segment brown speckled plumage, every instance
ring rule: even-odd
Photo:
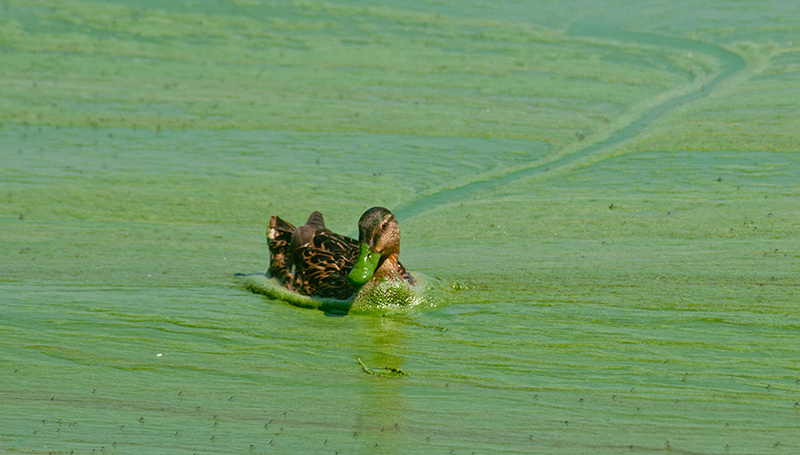
[[[268,273],[279,280],[285,287],[301,294],[328,298],[347,299],[353,295],[356,290],[347,279],[359,254],[359,241],[330,231],[325,227],[322,213],[314,211],[309,217],[305,225],[296,227],[276,216],[271,216],[267,233],[270,256],[270,265]],[[399,251],[399,235],[393,215],[386,208],[382,214],[393,223],[396,231],[396,238],[387,251],[386,257],[382,259],[373,279],[402,279],[413,285],[415,280],[397,259]],[[379,238],[387,222],[370,225],[366,227],[359,225],[360,237]]]

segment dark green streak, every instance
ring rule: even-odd
[[[552,159],[546,159],[532,167],[509,173],[498,178],[473,182],[457,188],[443,190],[417,200],[395,211],[399,219],[408,218],[445,204],[453,204],[466,201],[472,194],[506,185],[514,180],[530,177],[550,171],[569,164],[603,150],[611,148],[638,135],[664,114],[678,107],[686,105],[704,97],[717,85],[744,70],[746,65],[741,57],[719,46],[695,41],[644,34],[624,33],[607,26],[602,26],[600,21],[594,19],[573,28],[573,33],[579,36],[593,36],[640,44],[647,44],[660,47],[678,48],[696,52],[702,52],[712,56],[720,63],[720,74],[699,90],[676,97],[657,105],[624,127],[612,133],[608,139],[593,144],[576,152]]]

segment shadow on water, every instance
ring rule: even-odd
[[[575,152],[532,163],[529,167],[511,172],[496,178],[472,182],[456,188],[446,189],[421,198],[395,211],[396,216],[401,220],[415,216],[438,206],[464,201],[469,195],[504,185],[521,178],[535,176],[563,166],[617,145],[636,136],[667,112],[705,97],[714,87],[744,70],[746,65],[742,57],[717,45],[685,39],[667,37],[658,35],[623,31],[611,24],[612,18],[593,18],[577,22],[571,29],[571,35],[614,40],[704,53],[713,57],[720,63],[720,74],[699,89],[671,99],[656,105],[628,124],[614,132],[605,140],[591,144]]]

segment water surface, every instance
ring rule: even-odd
[[[791,36],[800,18],[792,2],[750,3],[692,2],[692,21],[683,18],[687,4],[652,1],[630,6],[612,0],[601,5],[446,2],[273,3],[252,1],[146,2],[8,2],[0,19],[0,158],[0,448],[16,453],[779,453],[800,449],[800,370],[798,364],[799,186],[797,104],[798,45]],[[250,293],[233,275],[267,270],[266,222],[273,213],[297,224],[319,209],[331,229],[354,236],[359,215],[374,204],[390,207],[401,219],[403,264],[442,284],[435,303],[407,313],[354,313],[340,318]],[[404,376],[368,375],[359,360],[371,371],[397,367]]]

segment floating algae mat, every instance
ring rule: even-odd
[[[800,284],[800,164],[798,11],[795,2],[692,2],[692,18],[675,2],[454,2],[197,0],[192,2],[4,0],[0,7],[0,450],[11,453],[95,454],[438,453],[468,454],[661,453],[743,454],[800,452],[799,288]],[[269,259],[264,231],[271,214],[298,222],[320,209],[330,229],[353,237],[363,210],[378,205],[392,209],[401,224],[403,264],[431,281],[416,305],[386,305],[386,294],[345,312],[309,310],[287,302],[263,276],[235,277],[235,272],[266,271]]]

